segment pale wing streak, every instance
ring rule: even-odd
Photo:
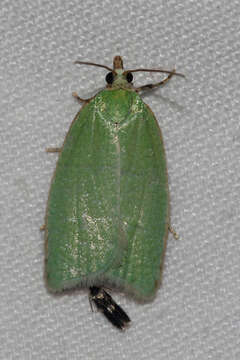
[[[124,247],[124,243],[123,244],[120,244],[122,239],[121,239],[120,235],[122,232],[120,231],[120,227],[122,227],[121,221],[120,215],[121,217],[120,210],[120,199],[121,193],[120,195],[121,188],[120,190],[121,171],[121,150],[118,133],[118,129],[116,125],[115,132],[115,138],[114,136],[116,150],[117,158],[117,166],[116,170],[117,182],[117,200],[119,223],[119,245],[123,245],[121,246]],[[123,238],[123,243],[124,241],[124,239]]]
[[[138,216],[137,215],[138,220],[137,224],[134,230],[134,232],[132,236],[133,240],[134,239],[137,229],[138,226],[140,222],[141,218],[143,214],[143,213],[142,209],[143,210],[145,194],[146,193],[145,191],[146,187],[144,183],[143,188],[143,190],[141,194],[142,195],[141,198],[141,203],[139,207]],[[139,128],[140,124],[138,122],[137,135],[138,133],[137,140],[138,138],[140,133]],[[136,145],[138,141],[136,141],[136,144],[135,142]],[[137,148],[137,145],[134,146]],[[136,150],[135,153],[136,155]]]

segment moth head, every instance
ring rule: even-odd
[[[113,60],[113,70],[106,75],[107,88],[108,87],[116,88],[118,87],[127,88],[132,87],[132,85],[133,77],[131,73],[127,71],[124,71],[123,62],[121,56],[115,56]]]

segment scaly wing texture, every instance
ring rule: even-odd
[[[152,112],[136,93],[124,91],[120,96],[131,98],[131,103],[128,112],[123,109],[122,120],[119,125],[118,135],[120,151],[121,176],[120,187],[120,214],[123,231],[127,239],[128,246],[121,265],[108,272],[108,281],[120,285],[141,300],[151,299],[155,294],[160,278],[160,273],[163,260],[166,239],[168,231],[169,213],[168,188],[165,154],[161,133],[156,120]],[[129,103],[128,100],[121,103]]]
[[[140,299],[145,300],[153,297],[160,277],[160,269],[163,257],[168,223],[168,189],[165,156],[160,130],[153,114],[134,91],[118,90],[103,90],[87,105],[80,111],[67,136],[63,151],[59,159],[49,196],[47,230],[48,228],[48,246],[47,277],[50,288],[59,289],[76,285],[103,284],[107,283],[121,286]]]
[[[120,226],[120,214],[119,191],[120,186],[119,169],[119,150],[115,141],[115,126],[109,126],[109,121],[104,116],[107,105],[101,101],[101,96],[97,95],[90,103],[83,107],[75,119],[66,137],[62,153],[60,155],[52,182],[49,196],[47,214],[47,253],[46,270],[47,282],[50,289],[57,290],[78,285],[85,285],[95,281],[115,262],[120,262],[123,251],[120,246],[125,242],[118,238],[123,235]]]

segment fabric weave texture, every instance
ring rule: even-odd
[[[240,225],[239,197],[240,193],[240,130],[239,126],[240,100],[240,4],[238,0],[170,1],[155,0],[115,1],[72,0],[65,2],[57,0],[22,1],[2,0],[0,12],[0,138],[0,228],[0,294],[0,359],[45,359],[72,360],[81,359],[194,360],[238,360],[240,356],[240,251],[239,243]],[[186,80],[174,77],[164,88],[144,93],[143,99],[151,107],[162,129],[167,159],[171,202],[171,221],[180,238],[177,242],[169,235],[161,287],[154,301],[146,305],[138,304],[121,293],[113,292],[112,296],[127,312],[133,321],[131,327],[122,334],[111,326],[100,314],[91,311],[86,290],[68,292],[64,295],[51,295],[46,289],[43,276],[44,264],[44,234],[38,230],[43,223],[49,187],[57,158],[57,154],[47,154],[44,148],[61,146],[67,131],[80,106],[70,95],[74,90],[83,98],[91,97],[105,85],[106,70],[97,68],[72,65],[76,59],[101,63],[111,66],[114,55],[121,55],[126,69],[140,67],[176,69],[186,75]],[[135,73],[134,79],[136,86],[160,80],[163,75]]]

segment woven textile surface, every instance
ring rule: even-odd
[[[71,0],[67,2],[56,0],[49,1],[1,0],[0,15],[0,226],[0,359],[43,360],[110,359],[193,360],[240,360],[240,204],[240,129],[239,125],[240,103],[240,4],[238,0],[171,1],[155,0],[115,1]],[[163,133],[168,166],[171,201],[171,223],[180,236],[178,242],[170,235],[168,240],[162,284],[154,301],[145,305],[139,304],[121,293],[113,292],[114,299],[127,311],[133,321],[131,327],[123,333],[112,327],[99,313],[91,312],[86,291],[79,290],[56,296],[51,295],[46,289],[43,276],[44,268],[44,234],[38,230],[43,223],[50,183],[57,159],[57,154],[47,154],[44,148],[61,146],[67,131],[80,106],[71,96],[74,90],[82,97],[90,97],[105,86],[106,70],[98,68],[72,65],[75,60],[93,61],[111,66],[114,55],[122,55],[126,69],[140,67],[174,69],[185,74],[186,80],[175,77],[163,88],[144,94],[143,98],[156,115]],[[155,74],[137,73],[134,77],[136,86],[160,80],[164,76]]]

